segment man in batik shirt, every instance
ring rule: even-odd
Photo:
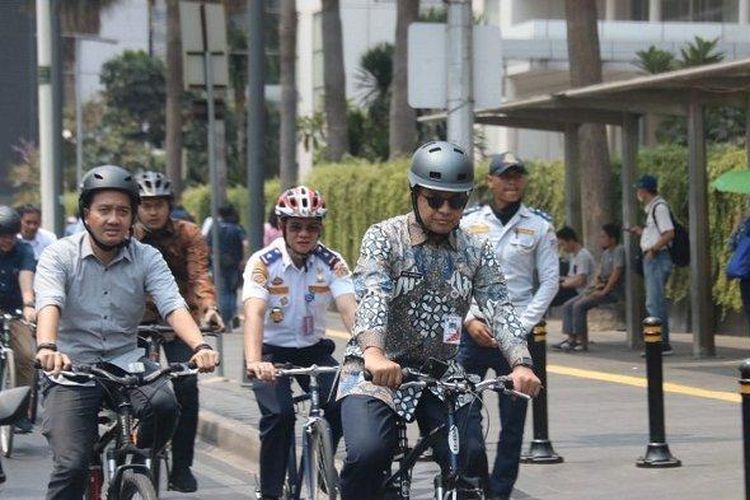
[[[419,148],[413,156],[409,175],[413,212],[374,225],[365,233],[354,277],[354,284],[359,303],[355,319],[354,336],[346,350],[339,390],[344,437],[347,444],[347,454],[341,476],[342,499],[382,499],[381,485],[390,466],[396,443],[396,419],[417,420],[423,433],[428,433],[446,421],[446,410],[438,392],[415,389],[399,390],[403,366],[423,370],[431,359],[449,362],[443,377],[463,374],[462,368],[452,360],[457,354],[462,324],[473,297],[488,320],[499,345],[498,356],[505,356],[513,368],[512,375],[515,389],[534,396],[540,388],[525,341],[525,331],[510,302],[501,268],[490,245],[482,243],[459,228],[459,222],[473,187],[473,164],[460,147],[446,142],[430,142]],[[469,406],[461,406],[456,416],[460,433],[462,471],[465,477],[486,478],[487,466],[484,443],[471,436],[482,436],[474,427],[482,425],[478,419],[467,419]],[[446,431],[433,447],[435,458],[444,473],[448,470],[449,455]],[[372,382],[364,380],[364,371],[371,373]]]

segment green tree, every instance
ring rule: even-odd
[[[685,68],[721,62],[725,57],[725,53],[716,51],[716,47],[718,43],[718,38],[711,40],[706,40],[696,35],[694,42],[689,43],[680,50],[681,54],[681,58],[678,62],[679,67]]]
[[[676,61],[674,56],[671,52],[659,49],[652,45],[648,50],[636,51],[637,59],[633,62],[636,66],[650,74],[656,74],[672,70],[676,65]]]
[[[107,109],[104,119],[105,125],[118,126],[125,135],[136,140],[145,140],[157,147],[161,147],[165,137],[165,108],[166,96],[165,65],[160,59],[151,57],[143,51],[126,51],[102,65],[100,80],[105,89],[102,93]]]

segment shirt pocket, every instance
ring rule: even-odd
[[[518,232],[514,232],[514,233],[510,240],[510,245],[517,251],[524,254],[533,252],[535,240],[534,235]]]

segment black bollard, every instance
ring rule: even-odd
[[[650,437],[645,456],[639,458],[636,463],[637,467],[656,468],[676,467],[681,466],[681,461],[673,456],[670,452],[665,436],[664,404],[663,391],[662,351],[661,320],[654,317],[648,317],[643,322],[643,329],[645,345],[648,390],[649,426]]]
[[[750,359],[743,361],[739,368],[741,378],[739,380],[740,388],[740,392],[742,399],[742,405],[744,453],[745,494],[746,500],[750,500]]]
[[[521,456],[521,463],[543,464],[562,463],[564,458],[556,454],[548,437],[548,425],[547,396],[548,390],[546,372],[546,323],[542,321],[533,328],[533,338],[528,347],[534,363],[534,371],[542,383],[543,389],[533,401],[532,405],[533,411],[533,426],[534,438],[530,443],[528,451]]]

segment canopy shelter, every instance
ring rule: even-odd
[[[620,126],[623,132],[621,181],[623,194],[622,219],[626,227],[634,225],[638,219],[639,206],[632,187],[635,182],[640,116],[647,113],[686,116],[688,121],[689,228],[691,257],[690,270],[691,277],[690,300],[694,355],[700,357],[715,355],[713,312],[711,287],[705,285],[711,283],[708,224],[706,150],[704,128],[704,107],[709,106],[734,106],[747,107],[750,120],[750,59],[738,60],[570,89],[560,92],[511,101],[496,109],[475,112],[475,122],[479,124],[557,131],[565,133],[565,157],[566,217],[568,224],[581,228],[580,185],[577,166],[578,150],[577,130],[582,123],[595,123]],[[626,275],[626,313],[628,339],[631,349],[639,346],[643,305],[639,290],[640,282],[631,265]],[[631,262],[638,243],[626,232],[625,245],[627,260]],[[746,142],[750,158],[750,127],[746,127]],[[432,115],[421,120],[437,119],[441,115]]]

